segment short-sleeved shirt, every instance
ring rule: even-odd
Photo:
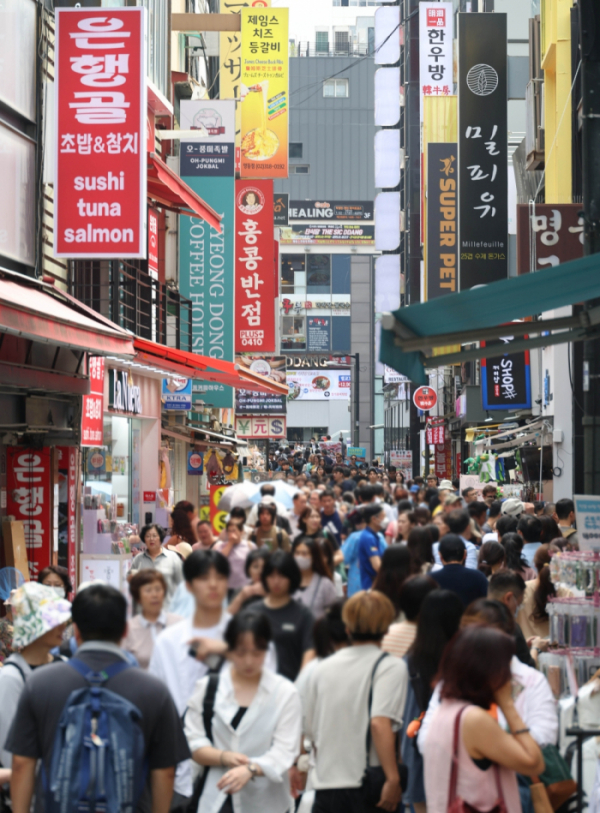
[[[358,558],[360,571],[361,587],[366,590],[370,589],[376,576],[376,572],[371,563],[370,558],[376,556],[382,556],[386,546],[375,532],[369,528],[365,528],[361,533],[358,543]]]
[[[252,611],[263,612],[270,620],[278,663],[278,673],[294,681],[299,674],[304,653],[313,648],[312,632],[314,623],[314,617],[308,608],[291,598],[289,603],[283,607],[276,609],[267,607],[264,600],[253,605]]]
[[[146,551],[135,556],[132,563],[131,575],[143,569],[151,568],[160,571],[164,577],[167,585],[167,592],[163,609],[168,610],[172,598],[178,586],[183,580],[183,565],[181,557],[175,552],[163,548],[160,554],[153,560]]]
[[[13,724],[5,746],[15,755],[43,760],[47,771],[50,767],[55,735],[62,712],[70,693],[88,685],[84,678],[66,662],[56,662],[34,672],[28,679],[23,689]],[[143,731],[149,771],[172,767],[189,758],[190,754],[178,713],[167,688],[161,681],[138,668],[132,667],[107,680],[106,688],[125,698],[138,708],[142,716],[141,726]],[[77,657],[95,671],[100,671],[122,659],[116,646],[100,642],[90,643],[78,650]],[[139,807],[146,808],[147,804],[141,802]]]
[[[431,575],[438,583],[441,588],[449,590],[456,593],[463,602],[465,607],[478,598],[486,598],[488,590],[488,582],[485,576],[479,571],[470,569],[460,564],[447,564],[442,569],[435,571],[432,570]]]
[[[322,509],[321,511],[321,521],[323,530],[326,531],[328,536],[332,541],[336,549],[340,548],[342,541],[341,536],[343,529],[342,521],[336,509],[331,515],[326,515]]]

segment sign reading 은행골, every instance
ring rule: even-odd
[[[60,8],[56,10],[55,103],[56,132],[56,157],[54,227],[55,240],[54,253],[56,257],[115,258],[145,258],[147,250],[146,237],[146,127],[145,8],[137,7],[104,9]]]

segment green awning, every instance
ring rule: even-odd
[[[494,339],[506,334],[506,323],[600,297],[600,254],[595,254],[553,267],[399,309],[390,314],[384,314],[382,321],[380,361],[420,385],[430,383],[424,369],[486,356],[486,350],[456,351],[455,345]],[[515,351],[590,338],[600,333],[600,308],[576,316],[540,322],[529,322],[510,327],[511,335],[522,336],[543,331],[562,331],[548,336],[512,341],[510,350]],[[447,348],[434,354],[435,347]]]

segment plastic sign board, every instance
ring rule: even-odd
[[[452,94],[453,90],[453,4],[449,2],[419,2],[419,42],[421,118],[423,122],[423,96],[447,96]]]
[[[88,365],[90,384],[90,394],[83,396],[81,430],[81,447],[95,447],[103,444],[104,383],[105,365],[104,357],[89,356]]]
[[[22,521],[24,531],[30,575],[35,581],[41,571],[52,563],[53,543],[53,510],[51,449],[47,447],[36,449],[21,447],[7,447],[6,473],[7,500],[6,514]]]
[[[423,411],[428,411],[434,408],[437,403],[437,393],[432,387],[426,386],[421,386],[414,391],[413,398],[413,402],[417,408]]]
[[[192,410],[192,379],[175,377],[170,379],[163,379],[162,386],[162,400],[165,410],[180,411]]]
[[[238,438],[253,438],[286,439],[286,417],[250,417],[236,417],[236,434]]]
[[[577,536],[579,540],[579,550],[587,550],[600,549],[600,496],[588,495],[574,495],[575,510],[577,529]]]
[[[348,459],[354,456],[358,458],[365,459],[366,457],[366,447],[347,446],[346,451],[346,456]]]
[[[202,475],[204,470],[203,463],[203,457],[202,453],[193,450],[188,452],[187,467],[187,471],[188,475]]]
[[[56,257],[115,258],[145,258],[147,252],[146,229],[146,10],[142,7],[124,8],[56,8],[55,69],[55,139],[56,157],[54,223],[54,253]]]

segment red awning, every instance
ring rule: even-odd
[[[172,348],[139,338],[134,338],[134,346],[136,353],[136,360],[154,365],[168,372],[197,380],[223,384],[234,388],[281,395],[287,395],[288,391],[287,387],[248,370],[241,368],[233,362],[219,360],[189,352]]]
[[[220,223],[222,217],[209,206],[175,173],[154,153],[148,153],[147,184],[147,196],[160,206],[180,214],[197,217],[205,221],[220,233],[222,229]]]
[[[80,312],[65,302],[61,292],[49,285],[21,275],[3,271],[0,280],[0,332],[19,336],[29,340],[67,347],[104,356],[113,354],[133,356],[134,352],[132,336],[116,326],[109,328],[102,318],[96,319]]]

